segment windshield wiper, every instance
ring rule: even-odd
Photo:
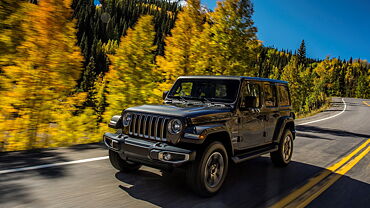
[[[176,97],[181,99],[177,99],[180,101],[188,103],[187,102],[189,101],[182,96],[176,96]]]
[[[205,101],[209,102],[209,104],[214,105],[213,101],[210,101],[212,100],[205,98],[207,97],[199,97],[199,98],[203,103],[207,103]]]
[[[201,97],[203,101],[206,101],[211,103],[213,102],[205,97]]]
[[[181,100],[185,102],[190,102],[182,96],[180,96],[178,97],[182,99]]]
[[[231,104],[221,103],[215,103],[215,102],[211,100],[206,98],[207,97],[199,97],[199,99],[203,102],[201,103],[206,103],[205,101],[209,102],[207,104],[215,106],[219,106],[232,107],[232,106]]]

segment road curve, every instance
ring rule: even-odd
[[[273,206],[295,194],[299,188],[313,182],[312,178],[325,171],[359,148],[370,138],[370,111],[369,100],[346,98],[333,98],[332,107],[326,111],[309,118],[297,120],[297,133],[292,164],[285,168],[277,168],[272,165],[268,156],[263,156],[231,167],[223,189],[216,197],[206,199],[195,196],[186,186],[183,173],[179,171],[169,175],[162,176],[160,171],[150,168],[144,167],[134,174],[126,174],[115,171],[106,158],[107,150],[100,144],[80,145],[67,148],[48,149],[37,152],[13,152],[0,154],[0,207],[155,207],[266,207]],[[353,158],[341,167],[351,166],[345,173],[334,175],[337,179],[321,193],[309,200],[308,207],[367,207],[370,203],[370,155],[363,151],[366,147],[353,156],[358,158],[362,150],[362,156],[355,164]]]

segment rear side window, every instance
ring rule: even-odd
[[[289,93],[288,88],[287,86],[278,86],[279,96],[279,105],[283,106],[290,105]]]
[[[275,85],[265,84],[264,87],[265,101],[265,105],[268,107],[276,107],[277,105],[277,96],[276,87]]]

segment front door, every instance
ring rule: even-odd
[[[241,102],[239,108],[240,112],[239,117],[239,126],[240,142],[239,148],[242,149],[248,148],[264,144],[264,121],[263,116],[262,118],[260,114],[261,100],[261,88],[259,84],[248,81],[244,81],[241,93]],[[252,99],[254,99],[253,104],[249,103]]]

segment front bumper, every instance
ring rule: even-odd
[[[196,152],[191,150],[184,149],[169,145],[166,143],[155,141],[149,141],[130,137],[127,135],[121,134],[105,133],[103,137],[104,142],[107,147],[112,150],[118,153],[122,158],[126,160],[140,163],[149,166],[161,169],[166,169],[168,168],[180,166],[189,161],[193,161],[195,158]]]

